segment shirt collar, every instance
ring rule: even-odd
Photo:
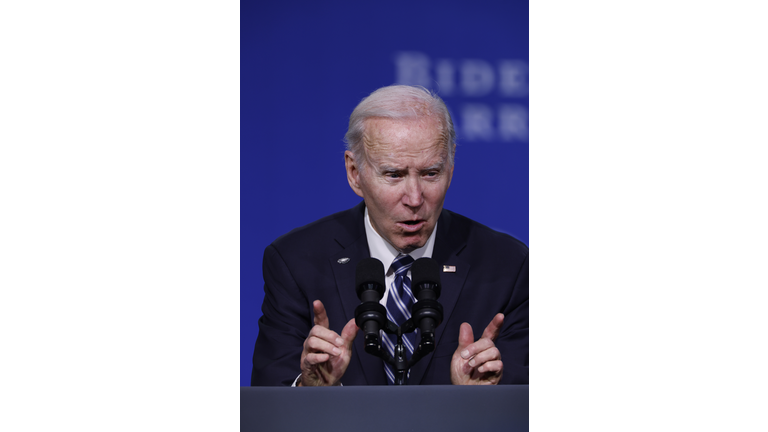
[[[375,231],[371,224],[367,207],[365,209],[365,227],[370,256],[379,260],[383,263],[387,272],[389,272],[391,264],[400,253],[394,247]],[[437,228],[437,223],[434,229],[424,246],[413,251],[409,255],[415,260],[424,257],[432,258]]]

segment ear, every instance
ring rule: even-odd
[[[360,186],[360,174],[359,163],[362,163],[362,161],[356,161],[352,152],[350,151],[345,151],[345,163],[348,181],[349,184],[353,191],[360,197],[365,198],[363,194],[362,188]]]
[[[450,186],[454,170],[455,165],[455,161],[456,147],[454,146],[453,152],[453,156],[452,161],[453,159],[453,163],[450,167],[447,174],[448,174],[448,186]]]

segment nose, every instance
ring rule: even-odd
[[[404,183],[404,191],[402,200],[403,204],[409,207],[417,207],[421,206],[424,200],[423,193],[423,186],[419,178],[415,176],[409,176]]]

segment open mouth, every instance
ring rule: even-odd
[[[424,220],[419,220],[415,221],[403,221],[398,224],[401,228],[407,232],[416,232],[418,231],[424,226],[425,222]]]

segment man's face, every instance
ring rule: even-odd
[[[368,164],[361,170],[361,165],[367,162],[355,160],[350,150],[344,154],[349,184],[356,194],[364,198],[372,225],[376,231],[399,251],[409,253],[415,249],[424,246],[435,227],[452,177],[453,167],[448,165],[448,154],[443,145],[438,122],[428,118],[397,120],[376,118],[366,120],[366,131],[364,142]]]

